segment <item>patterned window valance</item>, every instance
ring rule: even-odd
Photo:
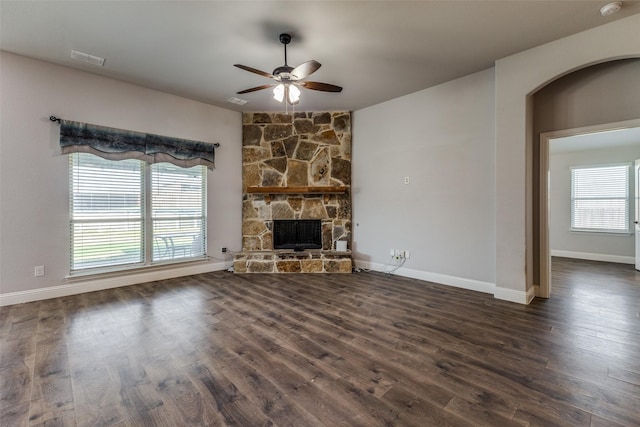
[[[139,159],[151,163],[168,162],[181,167],[191,167],[197,165],[204,165],[211,169],[214,167],[214,148],[220,144],[201,142],[113,128],[53,118],[51,120],[60,122],[60,147],[63,154],[78,152],[87,152],[110,160]]]

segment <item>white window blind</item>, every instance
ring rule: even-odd
[[[156,163],[151,166],[152,184],[152,196],[151,203],[152,209],[153,261],[201,256],[205,254],[204,239],[206,211],[206,180],[203,179],[204,167],[200,166],[189,168],[183,168],[167,163]]]
[[[166,262],[206,256],[206,170],[204,166],[182,168],[166,163],[148,164],[139,160],[110,161],[88,153],[75,153],[70,156],[70,242],[70,268],[72,273],[92,269],[112,270],[131,267],[148,265],[155,262]]]
[[[144,179],[142,162],[134,160],[125,160],[117,162],[107,160],[91,155],[75,154],[71,156],[70,200],[71,220],[71,270],[76,270],[117,265],[141,263],[144,257],[143,238],[143,203],[142,194],[144,187]]]
[[[572,194],[571,229],[581,231],[620,232],[629,232],[629,176],[630,164],[594,166],[584,167],[575,167],[571,168]]]

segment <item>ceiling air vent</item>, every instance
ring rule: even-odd
[[[97,56],[75,50],[71,50],[71,58],[83,62],[93,65],[101,67],[104,65],[105,59]]]
[[[228,102],[239,105],[245,105],[248,101],[236,97],[232,97],[227,99]]]

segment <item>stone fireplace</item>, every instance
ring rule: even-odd
[[[234,257],[234,271],[240,273],[267,272],[351,272],[351,114],[347,112],[298,112],[291,114],[265,112],[243,113],[243,194],[242,251]],[[319,220],[321,248],[298,250],[293,248],[275,249],[273,236],[274,220]],[[347,251],[335,251],[336,241],[347,241]]]

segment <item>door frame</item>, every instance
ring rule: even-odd
[[[635,241],[635,262],[634,266],[636,270],[640,271],[640,159],[636,159],[633,164],[633,175],[634,195],[634,210],[633,233]]]
[[[551,280],[551,257],[549,243],[549,222],[550,212],[549,201],[550,169],[549,146],[551,140],[559,138],[616,130],[634,128],[640,127],[640,118],[623,121],[576,128],[546,132],[540,134],[539,189],[539,226],[538,230],[539,236],[539,282],[535,289],[535,297],[548,298],[551,296],[552,285]]]

